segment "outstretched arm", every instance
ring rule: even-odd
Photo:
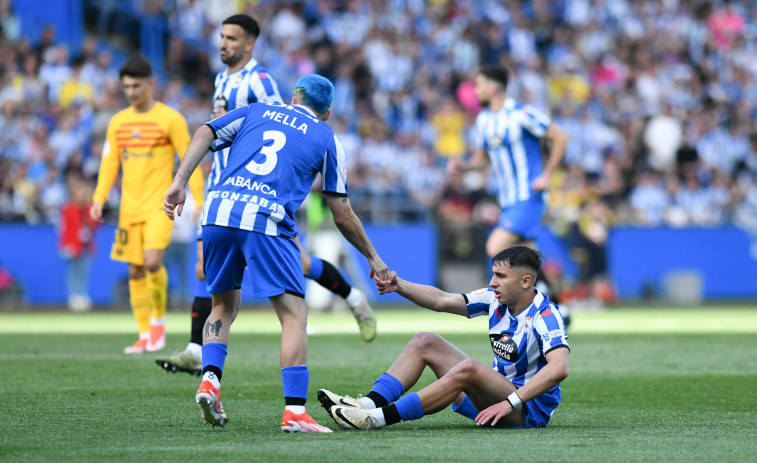
[[[367,258],[371,271],[370,278],[376,276],[382,280],[386,280],[389,273],[388,268],[379,256],[372,243],[366,234],[361,222],[352,209],[349,200],[346,196],[341,196],[329,194],[324,192],[335,223],[337,227],[345,238],[362,254]]]
[[[179,167],[173,183],[164,197],[164,209],[169,218],[173,220],[175,211],[178,216],[182,216],[181,215],[186,197],[186,187],[189,180],[195,170],[207,152],[214,138],[214,134],[211,128],[206,125],[202,125],[195,133],[190,143]]]
[[[398,277],[396,273],[392,271],[389,275],[389,279],[385,281],[376,280],[377,288],[381,295],[396,292],[409,300],[419,306],[433,311],[450,313],[468,317],[469,315],[465,299],[462,294],[456,293],[449,293],[432,286],[419,284],[407,281]]]

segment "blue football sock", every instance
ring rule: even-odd
[[[413,392],[402,397],[394,403],[400,416],[403,421],[413,420],[422,418],[424,414],[418,394]]]
[[[291,405],[303,405],[307,397],[309,381],[309,373],[307,365],[300,365],[282,368],[281,372],[283,383],[283,388],[285,400],[288,405],[292,402],[303,402],[301,403],[291,403]],[[289,399],[300,399],[293,401]]]
[[[323,270],[323,261],[319,258],[313,255],[309,255],[311,262],[310,268],[308,274],[304,276],[310,279],[317,280],[321,277]]]
[[[207,343],[202,346],[202,362],[203,372],[210,366],[217,368],[222,374],[227,354],[227,345],[220,343]]]
[[[405,391],[404,387],[398,379],[387,373],[383,373],[376,381],[368,396],[370,397],[372,392],[373,393],[377,394],[386,400],[387,403],[391,403],[400,398]],[[386,404],[375,403],[380,407]]]
[[[466,396],[461,403],[457,405],[453,402],[452,407],[453,412],[458,413],[474,421],[479,412],[468,396]]]

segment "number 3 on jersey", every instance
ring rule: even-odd
[[[284,133],[276,130],[268,130],[263,133],[263,137],[264,141],[273,140],[271,145],[261,147],[260,151],[266,158],[262,164],[254,161],[249,162],[246,167],[247,170],[254,174],[263,176],[268,174],[274,170],[278,159],[277,154],[284,146],[286,142],[286,137]]]

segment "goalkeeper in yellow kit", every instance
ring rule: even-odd
[[[97,221],[102,221],[103,206],[121,168],[122,174],[119,220],[111,255],[112,259],[129,263],[129,283],[130,301],[139,331],[139,338],[134,345],[125,348],[124,353],[131,354],[158,351],[165,347],[165,334],[164,319],[166,308],[168,277],[162,260],[170,241],[173,223],[163,212],[163,195],[172,184],[176,153],[183,157],[191,138],[184,117],[163,103],[154,99],[151,64],[140,55],[129,59],[119,71],[121,83],[130,106],[114,115],[109,124],[90,216]],[[190,178],[189,187],[197,205],[197,211],[202,211],[204,200],[204,182],[199,169]]]

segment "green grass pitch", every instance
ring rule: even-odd
[[[126,357],[121,348],[134,341],[135,324],[130,314],[110,312],[80,313],[0,313],[0,363],[3,377],[0,383],[0,461],[104,461],[165,462],[169,461],[426,462],[556,462],[697,461],[718,462],[757,461],[757,308],[648,308],[575,313],[570,333],[571,373],[563,385],[563,400],[548,428],[531,430],[498,430],[477,428],[474,423],[448,410],[413,422],[402,423],[373,433],[339,431],[314,398],[320,386],[351,395],[366,394],[379,373],[384,372],[416,331],[438,331],[472,357],[488,364],[491,356],[484,317],[471,320],[428,312],[412,306],[378,310],[379,335],[372,344],[363,343],[349,314],[311,314],[309,362],[311,374],[308,410],[317,421],[336,430],[330,435],[286,435],[279,430],[283,401],[278,357],[279,349],[278,323],[271,311],[242,311],[232,330],[230,351],[224,374],[223,401],[231,422],[224,430],[203,426],[193,399],[199,380],[186,374],[166,374],[153,363],[158,354]],[[167,318],[168,346],[164,354],[183,347],[188,339],[188,314],[170,313]],[[434,380],[431,373],[425,373],[414,391]]]

